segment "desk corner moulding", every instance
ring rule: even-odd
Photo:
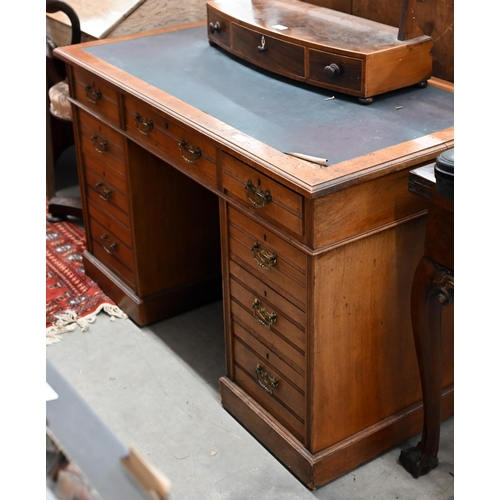
[[[207,25],[185,27],[56,49],[68,68],[87,243],[84,257],[86,272],[137,324],[144,325],[213,300],[223,299],[226,366],[220,381],[221,404],[309,488],[317,488],[418,433],[422,424],[422,398],[410,316],[410,297],[413,274],[423,252],[428,201],[407,191],[410,170],[434,162],[439,153],[453,146],[453,92],[437,87],[401,89],[387,93],[368,106],[359,105],[356,95],[327,100],[331,92],[266,72],[209,44]],[[448,352],[443,362],[442,419],[453,414],[453,355]],[[443,345],[453,346],[453,308],[443,310]],[[286,154],[287,150],[328,159],[326,167]]]

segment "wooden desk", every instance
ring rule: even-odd
[[[209,45],[205,26],[195,26],[180,30],[165,30],[150,34],[59,49],[58,53],[69,65],[71,95],[76,119],[81,184],[85,186],[84,209],[88,251],[84,256],[86,271],[135,321],[142,325],[217,297],[223,283],[226,349],[226,374],[220,381],[222,404],[308,487],[316,488],[421,431],[422,418],[420,381],[414,353],[409,306],[413,273],[423,250],[427,203],[407,191],[408,171],[433,161],[440,152],[453,146],[453,93],[433,86],[390,93],[365,108],[352,98],[295,83],[258,70]],[[453,413],[453,364],[448,357],[443,370],[443,419]],[[327,168],[284,153],[296,152],[329,159]],[[444,343],[452,343],[452,314],[443,314]]]

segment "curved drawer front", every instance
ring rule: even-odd
[[[266,229],[229,205],[228,210],[229,253],[230,259],[234,261],[257,276],[262,281],[273,288],[303,311],[305,311],[306,301],[306,255],[270,231]]]
[[[237,24],[232,24],[232,46],[234,54],[263,68],[285,75],[290,75],[297,79],[301,79],[305,78],[305,50],[303,46],[288,41],[284,41],[257,30],[253,30]]]
[[[215,10],[210,6],[207,6],[207,32],[209,40],[224,48],[230,49],[231,37],[231,21],[219,12]]]
[[[74,77],[74,97],[78,103],[86,107],[107,121],[118,127],[119,123],[118,94],[112,85],[98,77],[78,67],[74,67],[73,71]]]
[[[300,440],[304,441],[305,417],[305,398],[303,393],[290,384],[284,376],[271,365],[262,359],[237,338],[233,341],[234,369],[234,381],[247,392],[258,403],[279,421]]]
[[[322,87],[328,86],[333,89],[341,91],[350,91],[361,92],[363,80],[363,60],[312,49],[309,52],[309,80],[314,84],[320,83]]]
[[[125,128],[127,133],[136,141],[150,151],[154,152],[169,164],[186,172],[190,176],[211,187],[216,187],[215,145],[207,138],[193,130],[179,126],[170,119],[130,96],[125,96]]]
[[[301,237],[304,231],[303,226],[303,197],[265,175],[224,153],[220,153],[219,157],[222,171],[222,188],[224,193],[241,203],[257,215],[284,228]]]

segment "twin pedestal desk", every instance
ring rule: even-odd
[[[84,256],[86,272],[140,326],[223,297],[227,372],[220,380],[221,404],[309,488],[316,488],[422,431],[421,391],[410,318],[410,292],[414,272],[423,252],[427,202],[408,191],[408,171],[434,161],[439,153],[453,146],[453,93],[442,86],[404,89],[381,95],[369,107],[359,104],[357,99],[281,78],[245,63],[208,43],[206,26],[190,26],[57,49],[57,53],[68,65],[88,249]],[[443,377],[443,419],[453,414],[453,309],[443,311],[444,372]],[[295,156],[296,153],[326,160],[326,166]]]

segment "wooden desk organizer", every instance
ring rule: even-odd
[[[403,40],[407,31],[404,27],[410,0],[405,1],[400,29],[326,8],[315,6],[299,0],[214,0],[207,2],[207,25],[209,42],[261,68],[305,83],[358,97],[359,101],[366,104],[371,103],[376,95],[416,84],[425,86],[432,73],[432,37],[423,35]]]

